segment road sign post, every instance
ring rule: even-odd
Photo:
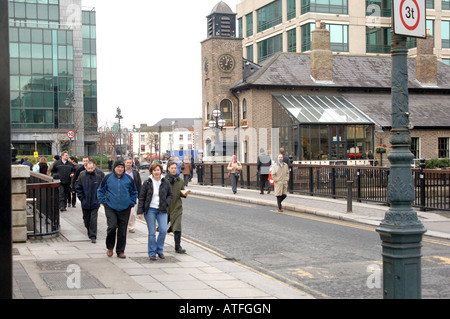
[[[421,27],[422,19],[425,20],[425,0],[393,0],[394,25],[403,24],[399,29],[393,31],[391,47],[392,61],[392,119],[391,140],[392,150],[388,156],[391,166],[387,194],[390,207],[377,230],[382,241],[383,271],[383,291],[385,299],[421,299],[421,256],[422,238],[426,230],[422,224],[412,206],[415,196],[411,163],[414,157],[410,150],[411,136],[409,129],[409,115],[408,72],[407,60],[408,50],[406,43],[407,36],[422,37]]]
[[[67,135],[69,139],[69,155],[72,156],[72,150],[73,152],[72,144],[73,140],[75,137],[75,132],[73,130],[69,130],[67,133]]]

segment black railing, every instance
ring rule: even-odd
[[[293,164],[289,186],[290,193],[305,194],[313,196],[322,196],[347,199],[349,185],[348,181],[352,181],[351,186],[353,200],[361,202],[374,202],[388,205],[387,191],[390,169],[385,167],[333,165],[311,165]],[[425,170],[413,169],[416,198],[413,205],[424,210],[445,210],[450,211],[450,170]],[[214,185],[227,186],[231,184],[227,174],[226,164],[197,164],[198,183],[202,185]],[[256,164],[242,164],[243,168],[241,174],[239,183],[242,188],[259,189],[259,178]]]
[[[27,181],[27,221],[28,237],[32,238],[57,235],[60,231],[59,195],[58,188],[61,185],[59,181],[53,181],[52,178],[42,174],[31,172],[31,176]]]

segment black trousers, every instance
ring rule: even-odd
[[[126,244],[127,230],[128,223],[130,215],[131,207],[128,208],[122,211],[116,211],[105,204],[105,212],[107,220],[107,225],[106,248],[109,249],[114,249],[114,245],[116,248],[116,254],[124,253]],[[117,238],[117,244],[116,241],[116,236]]]
[[[284,194],[280,196],[276,196],[277,199],[278,209],[282,209],[282,201],[288,196]]]
[[[98,212],[98,208],[94,209],[86,209],[82,208],[84,224],[86,228],[88,233],[88,237],[91,239],[96,239],[97,237],[97,228]]]
[[[270,191],[270,184],[268,180],[268,174],[261,174],[260,177],[260,191],[262,194],[267,183],[268,186],[268,191]]]
[[[61,209],[65,209],[67,206],[67,202],[69,198],[71,190],[70,184],[61,184],[58,189],[59,191],[59,203],[60,201],[59,208]]]

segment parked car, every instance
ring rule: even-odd
[[[140,167],[141,171],[143,169],[147,169],[147,170],[149,169],[151,164],[147,162],[142,162],[141,164],[140,162]]]

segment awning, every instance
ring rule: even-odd
[[[273,93],[272,96],[284,108],[301,124],[308,123],[333,123],[346,124],[350,123],[357,124],[375,124],[373,120],[372,120],[344,97],[339,95],[310,95],[294,94],[290,95]]]

